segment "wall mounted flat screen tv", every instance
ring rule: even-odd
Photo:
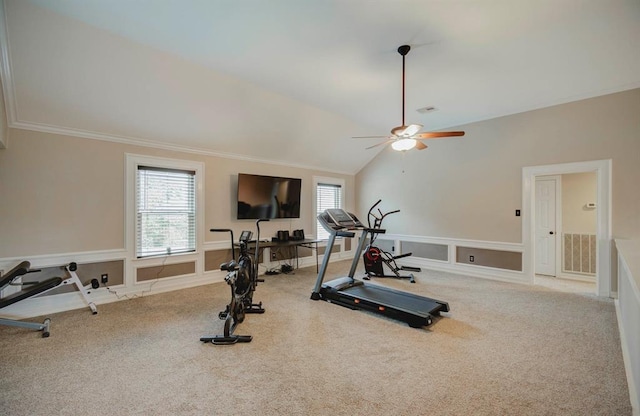
[[[272,219],[283,218],[300,218],[301,179],[238,173],[237,200],[237,219],[251,219],[268,218]]]

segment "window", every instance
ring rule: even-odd
[[[324,183],[320,181],[316,183],[316,217],[326,209],[337,208],[342,208],[342,185],[334,183]],[[316,221],[316,238],[318,239],[325,240],[329,238],[329,234],[321,225],[317,219]]]
[[[172,254],[192,252],[196,250],[196,171],[141,165],[137,165],[135,184],[135,241],[135,254],[137,258],[166,254]]]

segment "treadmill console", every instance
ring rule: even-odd
[[[328,209],[318,216],[318,218],[325,229],[330,232],[345,229],[350,230],[363,227],[362,223],[353,215],[341,209]]]
[[[351,228],[355,226],[355,224],[352,218],[348,213],[341,209],[327,209],[326,211],[333,223],[343,228]]]

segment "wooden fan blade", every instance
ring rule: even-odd
[[[465,132],[463,131],[452,131],[448,132],[429,132],[417,134],[413,136],[413,138],[420,139],[427,139],[440,138],[460,136],[464,136]]]
[[[416,144],[415,149],[418,150],[423,150],[427,148],[428,146],[421,142],[422,141],[416,140]]]
[[[364,149],[367,150],[383,145],[385,145],[390,143],[395,140],[393,139],[389,139],[387,140],[379,143],[368,147]]]
[[[390,136],[355,136],[351,138],[357,139],[361,139],[378,138],[387,138]]]
[[[423,125],[419,124],[412,124],[408,126],[401,126],[395,127],[391,130],[391,134],[395,136],[398,136],[411,137],[422,129]]]

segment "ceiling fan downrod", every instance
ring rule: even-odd
[[[398,48],[398,52],[402,57],[402,126],[405,127],[405,57],[411,49],[409,45],[403,45]]]

